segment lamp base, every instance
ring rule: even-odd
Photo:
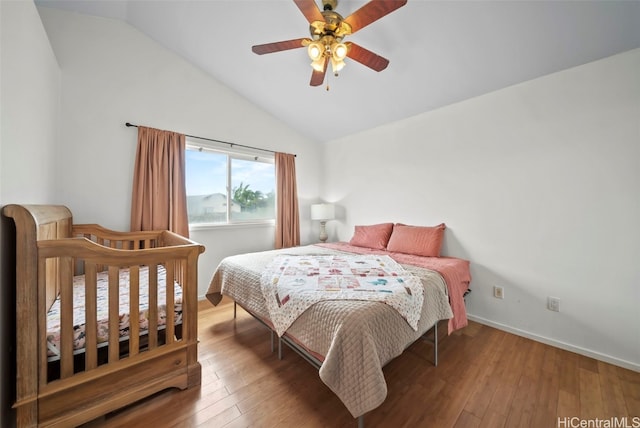
[[[326,221],[320,221],[320,227],[321,225],[319,239],[322,243],[325,243],[327,241],[328,237],[328,236],[326,232]]]

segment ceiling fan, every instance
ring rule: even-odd
[[[252,52],[260,55],[304,47],[306,46],[313,70],[310,82],[310,86],[318,86],[323,83],[329,62],[336,77],[339,71],[345,66],[344,59],[348,57],[378,72],[384,70],[389,64],[388,60],[352,42],[343,42],[343,39],[388,14],[405,5],[408,0],[373,0],[367,3],[348,17],[344,18],[335,11],[338,0],[322,0],[323,9],[321,12],[314,0],[293,0],[310,24],[310,38],[302,38],[252,46]]]

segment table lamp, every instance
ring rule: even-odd
[[[311,207],[311,219],[319,221],[321,226],[319,238],[321,242],[325,243],[328,237],[325,226],[327,221],[335,218],[335,206],[332,204],[312,204]]]

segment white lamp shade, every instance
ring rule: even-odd
[[[318,220],[322,221],[331,220],[335,218],[335,206],[332,204],[312,204],[311,207],[311,220]]]

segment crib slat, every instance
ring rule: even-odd
[[[86,369],[90,370],[97,367],[97,280],[97,268],[95,263],[85,262],[85,361]]]
[[[197,335],[197,333],[193,323],[193,317],[191,317],[189,308],[185,307],[190,299],[189,297],[189,290],[184,288],[189,281],[187,279],[188,272],[186,260],[177,260],[176,263],[179,269],[179,273],[176,280],[180,286],[182,295],[182,324],[181,337],[186,338]]]
[[[176,268],[175,273],[175,277],[176,277],[175,281],[182,286],[185,282],[185,265],[184,260],[176,260],[175,263]]]
[[[42,315],[47,313],[46,306],[46,283],[47,279],[45,275],[38,275],[38,292],[37,307],[38,321],[36,333],[38,334],[37,347],[31,351],[35,354],[39,348],[38,364],[39,372],[39,388],[47,384],[47,376],[48,366],[47,361],[48,357],[47,352],[47,322],[46,315]],[[43,273],[46,269],[47,259],[41,257],[38,261],[38,271]],[[18,331],[18,334],[24,334],[26,331]],[[19,325],[16,327],[20,328],[23,327]]]
[[[95,242],[102,246],[106,245],[105,244],[105,240],[101,237],[96,237],[95,240]],[[97,270],[100,271],[104,271],[106,268],[106,266],[101,264],[99,265],[97,265]],[[90,237],[89,239],[91,239]]]
[[[129,294],[129,301],[130,305],[129,312],[129,355],[132,356],[139,353],[139,336],[140,332],[139,325],[139,297],[140,291],[139,270],[139,266],[131,266],[129,270],[130,279]]]
[[[174,342],[175,326],[175,312],[174,308],[175,304],[174,293],[174,266],[175,262],[173,260],[166,263],[166,313],[166,343],[169,344]]]
[[[119,268],[116,266],[109,266],[108,273],[109,281],[109,342],[108,363],[115,363],[119,358]]]
[[[148,295],[149,301],[149,313],[148,318],[149,322],[148,333],[148,337],[149,349],[151,350],[157,347],[158,341],[158,264],[150,264],[149,267]]]
[[[73,306],[73,273],[72,258],[68,257],[62,257],[58,259],[60,274],[60,358],[60,362],[61,378],[66,378],[72,376],[74,371],[73,358],[73,342],[74,336],[73,315],[74,311]]]

